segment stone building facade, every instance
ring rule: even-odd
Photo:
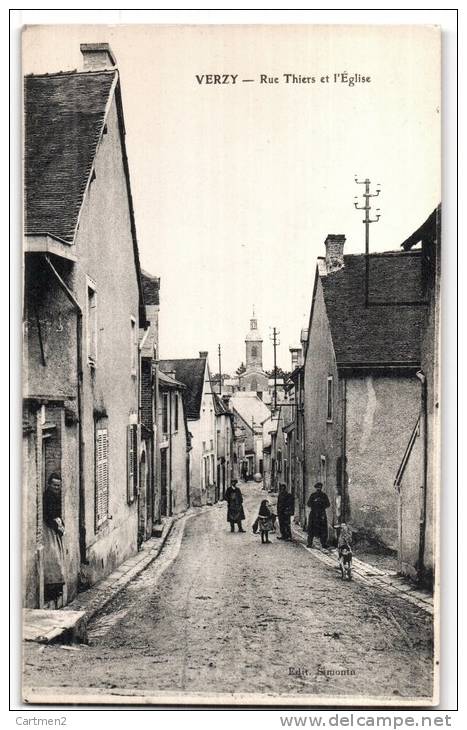
[[[165,373],[169,373],[177,380],[185,386],[184,394],[188,429],[191,435],[190,484],[191,503],[195,506],[200,506],[214,503],[217,491],[217,441],[216,408],[210,375],[207,352],[200,352],[199,358],[183,359],[161,360],[159,364],[160,370]]]
[[[401,461],[395,480],[399,503],[399,559],[401,572],[418,577],[430,585],[436,578],[435,572],[436,552],[439,536],[440,462],[440,315],[441,271],[441,207],[439,206],[428,218],[401,246],[408,252],[421,243],[423,282],[423,294],[427,303],[422,324],[421,355],[420,369],[417,374],[420,382],[421,397],[419,410],[412,422],[413,427],[405,448],[401,453]]]
[[[142,270],[141,274],[146,317],[146,328],[140,330],[139,350],[140,354],[140,410],[141,432],[139,456],[138,519],[138,545],[153,535],[153,527],[159,518],[159,508],[160,494],[157,464],[157,432],[158,388],[158,373],[156,365],[159,348],[159,311],[160,279]]]
[[[256,473],[263,474],[264,470],[263,455],[263,425],[270,417],[270,411],[261,399],[253,392],[239,392],[229,398],[229,407],[233,413],[234,418],[235,438],[241,450],[241,457],[237,458],[238,474],[242,479],[252,479]]]
[[[186,386],[174,378],[175,372],[162,372],[158,373],[158,476],[159,494],[158,513],[161,518],[178,514],[186,510],[190,504],[190,458],[191,442],[186,415],[184,394]]]
[[[329,525],[344,519],[362,536],[381,543],[395,551],[399,549],[398,501],[394,481],[400,459],[419,413],[421,392],[417,372],[420,366],[420,344],[425,305],[422,293],[422,258],[420,252],[393,252],[369,255],[369,306],[365,307],[365,255],[343,255],[345,237],[329,236],[326,242],[326,258],[319,259],[315,279],[304,367],[305,501],[309,495],[315,482],[321,481],[330,500]],[[336,537],[330,526],[330,539]]]
[[[146,322],[127,156],[119,75],[112,53],[106,44],[82,45],[87,71],[25,77],[25,138],[24,431],[25,547],[24,606],[44,607],[43,538],[42,497],[51,474],[58,474],[62,482],[61,515],[65,525],[64,543],[66,580],[61,604],[73,598],[80,584],[89,585],[106,575],[137,550],[138,537],[139,369],[138,337]]]

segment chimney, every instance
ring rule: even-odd
[[[301,331],[300,338],[302,350],[301,355],[301,365],[303,364],[304,360],[305,352],[307,344],[309,331],[308,328],[302,328]]]
[[[326,254],[325,259],[326,269],[327,273],[332,273],[339,270],[344,267],[344,255],[343,251],[346,238],[344,234],[328,234],[328,235],[325,241]]]
[[[207,358],[208,356],[208,351],[200,351],[199,353],[199,357],[202,358]]]
[[[291,367],[292,371],[296,369],[300,364],[301,366],[300,357],[302,351],[301,347],[294,347],[290,346],[289,350],[291,354]]]
[[[95,71],[116,68],[116,60],[108,43],[82,43],[80,46],[80,50],[83,56],[83,67],[85,71]]]

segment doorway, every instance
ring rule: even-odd
[[[161,488],[160,507],[160,511],[162,517],[167,516],[168,512],[167,489],[167,449],[162,449],[160,453],[161,455]]]

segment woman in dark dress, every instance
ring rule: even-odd
[[[322,491],[323,487],[323,483],[319,482],[314,485],[315,492],[311,494],[307,504],[310,509],[308,521],[308,535],[307,546],[312,547],[314,537],[319,537],[322,547],[327,548],[328,528],[326,509],[330,507],[329,499],[326,493]]]
[[[43,508],[44,526],[43,533],[44,551],[43,555],[44,577],[44,598],[46,602],[53,601],[57,607],[58,598],[62,595],[65,582],[64,553],[62,537],[64,533],[64,524],[62,518],[61,479],[58,474],[52,473],[49,478],[47,487],[43,495]]]
[[[227,516],[227,520],[230,524],[231,532],[234,532],[235,523],[238,527],[238,532],[245,532],[242,526],[242,522],[245,518],[243,507],[243,497],[241,492],[237,485],[237,480],[233,480],[231,486],[226,490],[224,498],[228,502]]]

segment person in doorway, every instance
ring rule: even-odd
[[[248,469],[247,462],[245,461],[243,461],[242,466],[242,480],[245,482],[249,481],[248,480]]]
[[[245,531],[242,526],[242,522],[245,518],[243,507],[243,497],[241,492],[237,485],[237,480],[233,480],[230,487],[226,490],[224,498],[228,502],[227,515],[227,520],[230,524],[231,532],[235,532],[235,523],[238,527],[238,532],[244,533]]]
[[[270,508],[270,502],[265,498],[261,503],[258,515],[258,526],[261,536],[261,541],[263,544],[270,543],[269,536],[270,531],[274,530],[274,515]]]
[[[277,513],[281,535],[277,539],[291,541],[292,540],[291,525],[291,517],[294,512],[294,502],[293,495],[287,491],[285,483],[280,483],[277,503]]]
[[[314,485],[315,492],[310,495],[307,505],[310,509],[308,521],[308,532],[307,547],[313,547],[313,537],[319,537],[323,549],[327,547],[328,525],[327,520],[326,509],[330,507],[329,497],[323,491],[323,484],[319,482]]]
[[[64,551],[62,538],[65,528],[62,518],[62,487],[60,475],[52,473],[48,479],[48,483],[43,495],[43,514],[44,524],[43,535],[44,549],[43,556],[44,578],[44,599],[46,603],[53,602],[56,608],[59,599],[63,594],[65,580]]]

